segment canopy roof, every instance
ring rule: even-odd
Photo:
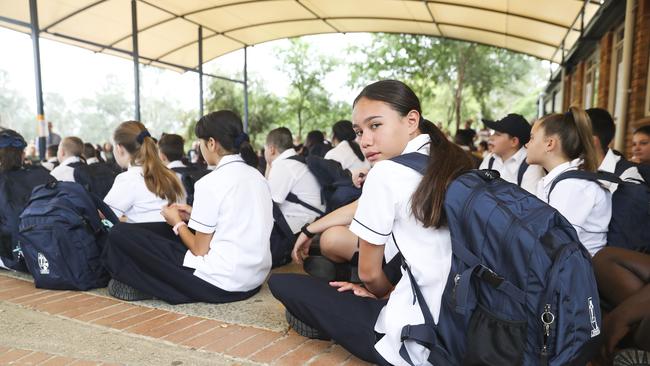
[[[563,50],[569,50],[579,38],[582,29],[599,9],[601,1],[587,0],[450,0],[443,1],[417,0],[137,0],[137,15],[139,54],[141,63],[179,70],[194,69],[198,66],[198,27],[203,26],[203,58],[204,62],[241,48],[276,39],[313,34],[344,32],[380,32],[422,34],[475,42],[508,49],[558,63],[562,61]],[[95,51],[129,58],[132,50],[131,0],[40,0],[38,4],[39,27],[42,37],[80,46]],[[29,0],[0,0],[0,26],[28,33],[30,21]]]

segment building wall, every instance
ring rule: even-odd
[[[650,123],[650,116],[645,116],[645,105],[647,89],[648,67],[648,59],[650,51],[650,0],[637,0],[635,23],[634,38],[632,57],[632,62],[628,108],[625,150],[628,156],[631,154],[632,134],[635,129],[643,125]]]
[[[612,55],[612,49],[613,33],[611,32],[606,33],[600,41],[600,50],[598,92],[597,107],[607,109],[608,107],[609,96],[610,78]]]

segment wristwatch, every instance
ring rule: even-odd
[[[301,232],[307,236],[307,237],[311,239],[312,238],[317,234],[311,232],[306,228],[310,225],[309,224],[308,222],[307,224],[303,225],[301,229]]]
[[[179,231],[180,227],[184,226],[188,226],[187,225],[184,221],[181,221],[174,225],[172,229],[175,235],[179,236]]]

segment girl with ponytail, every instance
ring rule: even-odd
[[[400,353],[402,328],[408,324],[422,323],[420,307],[414,300],[409,277],[403,275],[394,287],[382,269],[382,263],[402,255],[411,268],[436,323],[440,312],[441,299],[451,265],[451,241],[445,218],[443,204],[448,185],[457,176],[471,169],[473,165],[465,151],[447,140],[439,129],[422,118],[419,99],[409,87],[400,81],[384,80],[365,87],[354,101],[352,117],[358,141],[366,159],[374,165],[368,174],[349,230],[358,237],[359,255],[359,277],[365,286],[344,282],[326,282],[310,277],[294,274],[273,274],[269,281],[270,292],[286,306],[288,323],[299,333],[310,337],[331,338],[358,357],[369,362],[382,365],[405,365],[406,361]],[[426,171],[424,175],[389,159],[406,153],[420,153],[429,157]],[[428,352],[424,346],[409,341],[405,350],[414,364],[426,364]]]
[[[325,154],[324,158],[334,160],[340,162],[343,170],[347,169],[351,171],[361,169],[366,171],[370,168],[370,164],[364,156],[359,145],[356,141],[356,134],[350,121],[342,120],[334,124],[332,131],[332,143],[334,148],[329,151]]]
[[[137,121],[128,121],[120,124],[114,132],[113,137],[115,148],[114,154],[117,164],[127,170],[117,176],[111,189],[104,200],[122,220],[131,223],[156,222],[165,222],[160,212],[163,207],[173,203],[180,203],[185,201],[183,186],[174,172],[168,169],[160,159],[158,153],[157,145],[143,124]]]
[[[548,115],[535,122],[531,132],[531,138],[527,145],[528,150],[527,163],[541,165],[549,173],[540,180],[537,187],[537,196],[558,210],[575,228],[582,244],[588,249],[592,256],[606,245],[607,232],[611,216],[611,193],[596,182],[576,178],[558,179],[562,173],[574,170],[582,170],[595,173],[598,168],[597,156],[594,144],[591,123],[586,111],[572,106],[567,113]]]
[[[107,246],[103,254],[106,265],[113,278],[109,284],[109,294],[124,300],[135,300],[155,297],[173,304],[193,302],[222,303],[243,300],[258,292],[271,267],[270,236],[273,224],[271,194],[265,179],[257,169],[257,156],[252,149],[239,117],[231,111],[217,111],[202,117],[196,124],[195,133],[200,140],[200,149],[207,163],[216,168],[195,183],[194,206],[177,203],[160,187],[170,202],[159,210],[167,223],[148,226],[121,224],[111,229]],[[116,140],[118,156],[120,143],[116,135]]]

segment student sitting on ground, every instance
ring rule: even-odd
[[[83,141],[79,138],[74,136],[68,136],[63,139],[59,145],[57,157],[60,164],[49,173],[58,180],[61,181],[76,182],[74,173],[76,164],[83,163],[81,157],[83,153],[84,145]]]
[[[258,292],[271,267],[271,257],[269,239],[273,224],[271,195],[265,179],[256,169],[257,159],[242,128],[242,121],[232,111],[217,111],[202,117],[195,127],[196,136],[200,139],[200,147],[207,162],[216,166],[215,170],[196,183],[194,207],[177,203],[164,207],[162,211],[167,223],[145,228],[138,224],[120,224],[111,229],[103,259],[113,279],[109,284],[109,292],[114,296],[127,300],[145,299],[153,296],[173,304],[192,302],[222,303],[243,300]],[[116,137],[116,155],[119,159],[120,143]]]
[[[413,91],[401,82],[389,80],[375,83],[364,88],[353,104],[353,120],[359,135],[359,141],[370,161],[376,163],[369,173],[350,230],[359,237],[359,275],[365,286],[339,282],[328,283],[315,278],[296,274],[273,274],[268,282],[273,295],[285,305],[290,325],[300,333],[334,340],[354,355],[368,362],[379,364],[406,365],[400,353],[402,327],[423,322],[419,304],[413,301],[413,294],[408,276],[403,276],[394,288],[381,269],[385,252],[397,252],[393,237],[399,242],[399,249],[414,272],[427,304],[437,323],[442,297],[451,265],[451,242],[449,230],[445,226],[443,202],[447,184],[456,176],[472,168],[472,164],[465,152],[447,140],[439,130],[430,135],[420,135],[418,126],[422,122],[420,103]],[[425,177],[412,169],[386,159],[412,152],[431,155]],[[406,342],[406,351],[415,365],[427,363],[428,352],[425,347],[414,342]]]
[[[350,121],[343,120],[334,124],[332,131],[332,143],[334,147],[325,154],[325,159],[329,159],[337,161],[341,164],[342,169],[354,170],[359,169],[370,169],[370,162],[365,157],[356,141],[356,135],[354,130]]]
[[[49,171],[51,171],[56,167],[59,165],[59,161],[57,157],[58,151],[58,145],[51,145],[46,148],[46,161],[41,163],[41,165]]]
[[[537,185],[537,197],[546,202],[560,212],[574,226],[581,242],[592,256],[606,245],[608,229],[612,212],[611,193],[599,184],[588,180],[570,178],[559,181],[551,191],[555,180],[562,173],[573,170],[582,170],[593,172],[597,170],[598,165],[589,118],[584,110],[571,107],[568,113],[548,115],[535,122],[530,135],[527,160],[529,164],[539,164],[549,172]]]
[[[96,149],[95,148],[91,143],[84,143],[83,156],[85,160],[87,165],[91,165],[100,163],[99,156]]]
[[[605,109],[597,108],[592,108],[585,111],[589,117],[594,135],[594,145],[599,165],[598,170],[617,174],[620,179],[638,183],[644,181],[637,168],[634,164],[629,162],[619,153],[608,147],[612,140],[615,134],[615,125],[611,116]],[[614,192],[617,185],[613,184],[609,185],[610,191]]]
[[[544,174],[542,167],[537,165],[529,166],[526,162],[526,157],[527,151],[525,145],[529,141],[531,128],[529,123],[521,115],[515,114],[510,114],[498,121],[483,120],[485,126],[494,131],[489,138],[489,143],[492,148],[491,153],[483,159],[479,169],[490,169],[497,170],[500,174],[501,178],[511,183],[516,184],[534,194],[535,193],[538,182]]]
[[[593,259],[594,267],[600,295],[610,310],[603,318],[603,333],[605,340],[603,345],[605,358],[610,359],[615,348],[633,347],[650,352],[650,255],[620,248],[608,247],[600,251]]]
[[[265,146],[265,157],[268,167],[266,173],[273,201],[277,203],[287,223],[294,234],[300,233],[301,227],[313,221],[325,211],[325,206],[321,201],[321,188],[318,182],[305,163],[294,158],[297,154],[293,147],[293,139],[290,130],[284,127],[280,127],[269,132]],[[302,203],[296,203],[287,197],[292,193]]]
[[[39,166],[23,165],[25,155],[24,150],[27,144],[23,137],[14,130],[6,129],[0,129],[0,268],[6,268],[23,271],[28,271],[17,250],[18,246],[18,236],[19,217],[28,202],[34,187],[54,180],[47,170]]]
[[[116,216],[129,223],[160,222],[165,222],[160,210],[169,204],[185,202],[184,192],[179,179],[173,172],[166,168],[158,156],[158,150],[156,144],[142,123],[135,121],[128,121],[120,124],[114,132],[113,137],[115,145],[114,156],[120,167],[127,170],[116,177],[112,187],[104,199],[105,203],[115,212]]]

